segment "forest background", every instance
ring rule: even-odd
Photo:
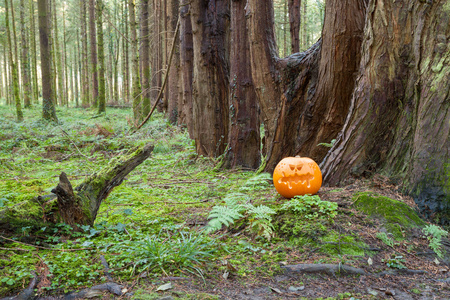
[[[66,110],[82,110],[93,114],[92,119],[108,120],[108,109],[132,109],[126,119],[130,136],[142,130],[152,132],[145,123],[154,109],[170,123],[185,131],[192,140],[197,156],[215,161],[216,169],[256,170],[270,172],[282,157],[295,155],[310,156],[320,163],[326,184],[333,185],[350,183],[357,179],[381,176],[403,194],[412,196],[422,214],[437,223],[448,224],[450,197],[450,130],[449,69],[450,1],[397,1],[393,3],[366,0],[338,1],[175,1],[6,1],[1,3],[3,9],[2,54],[0,58],[0,99],[14,109],[16,122],[21,122],[38,108],[43,119],[57,126]],[[106,122],[96,128],[108,137]],[[4,131],[2,139],[9,140],[13,134]],[[4,196],[2,204],[11,200]]]

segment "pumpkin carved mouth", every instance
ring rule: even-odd
[[[282,177],[277,181],[281,184],[287,184],[289,189],[293,189],[293,185],[298,185],[299,183],[305,185],[305,183],[308,188],[310,188],[310,181],[314,179],[313,173],[299,174],[296,172],[292,175],[286,175],[283,171],[282,173]]]

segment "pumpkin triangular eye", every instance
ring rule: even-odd
[[[292,171],[295,170],[295,165],[289,164],[289,166]]]
[[[299,164],[298,166],[297,164],[297,170],[299,170],[299,171],[303,168],[303,164]]]

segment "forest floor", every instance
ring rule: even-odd
[[[57,112],[60,122],[56,124],[42,122],[39,109],[26,110],[24,123],[16,123],[12,108],[0,105],[0,211],[22,206],[31,215],[37,212],[26,203],[35,197],[47,195],[57,185],[59,173],[65,172],[75,187],[91,174],[100,171],[113,159],[138,146],[151,143],[155,146],[151,157],[134,170],[121,185],[114,189],[102,204],[94,226],[82,226],[82,232],[76,232],[69,225],[60,223],[41,226],[25,222],[13,230],[0,227],[0,298],[21,294],[20,299],[82,299],[95,297],[105,299],[450,299],[450,268],[444,229],[417,218],[415,203],[411,198],[401,194],[399,188],[381,176],[356,180],[343,187],[322,187],[317,196],[291,200],[285,199],[274,190],[270,174],[244,170],[224,170],[217,167],[221,161],[197,156],[192,141],[184,130],[167,123],[159,114],[139,131],[130,135],[130,110],[109,108],[107,114],[99,116],[88,110],[59,108]],[[219,230],[212,230],[210,220],[220,219]],[[208,219],[215,210],[219,216]]]

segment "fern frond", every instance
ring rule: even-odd
[[[238,209],[231,208],[226,206],[214,206],[210,213],[208,217],[210,220],[205,230],[208,234],[209,233],[216,231],[222,228],[223,224],[227,227],[234,224],[235,220],[242,218],[243,216]]]
[[[264,205],[260,205],[256,207],[252,205],[248,205],[248,213],[249,215],[253,215],[252,217],[255,219],[264,219],[269,221],[273,220],[272,219],[271,215],[275,214],[277,212],[271,208]]]
[[[240,212],[244,211],[245,209],[245,203],[249,201],[250,201],[250,197],[248,195],[241,193],[230,193],[232,194],[227,194],[225,198],[222,200],[225,202],[226,206],[233,210]]]

